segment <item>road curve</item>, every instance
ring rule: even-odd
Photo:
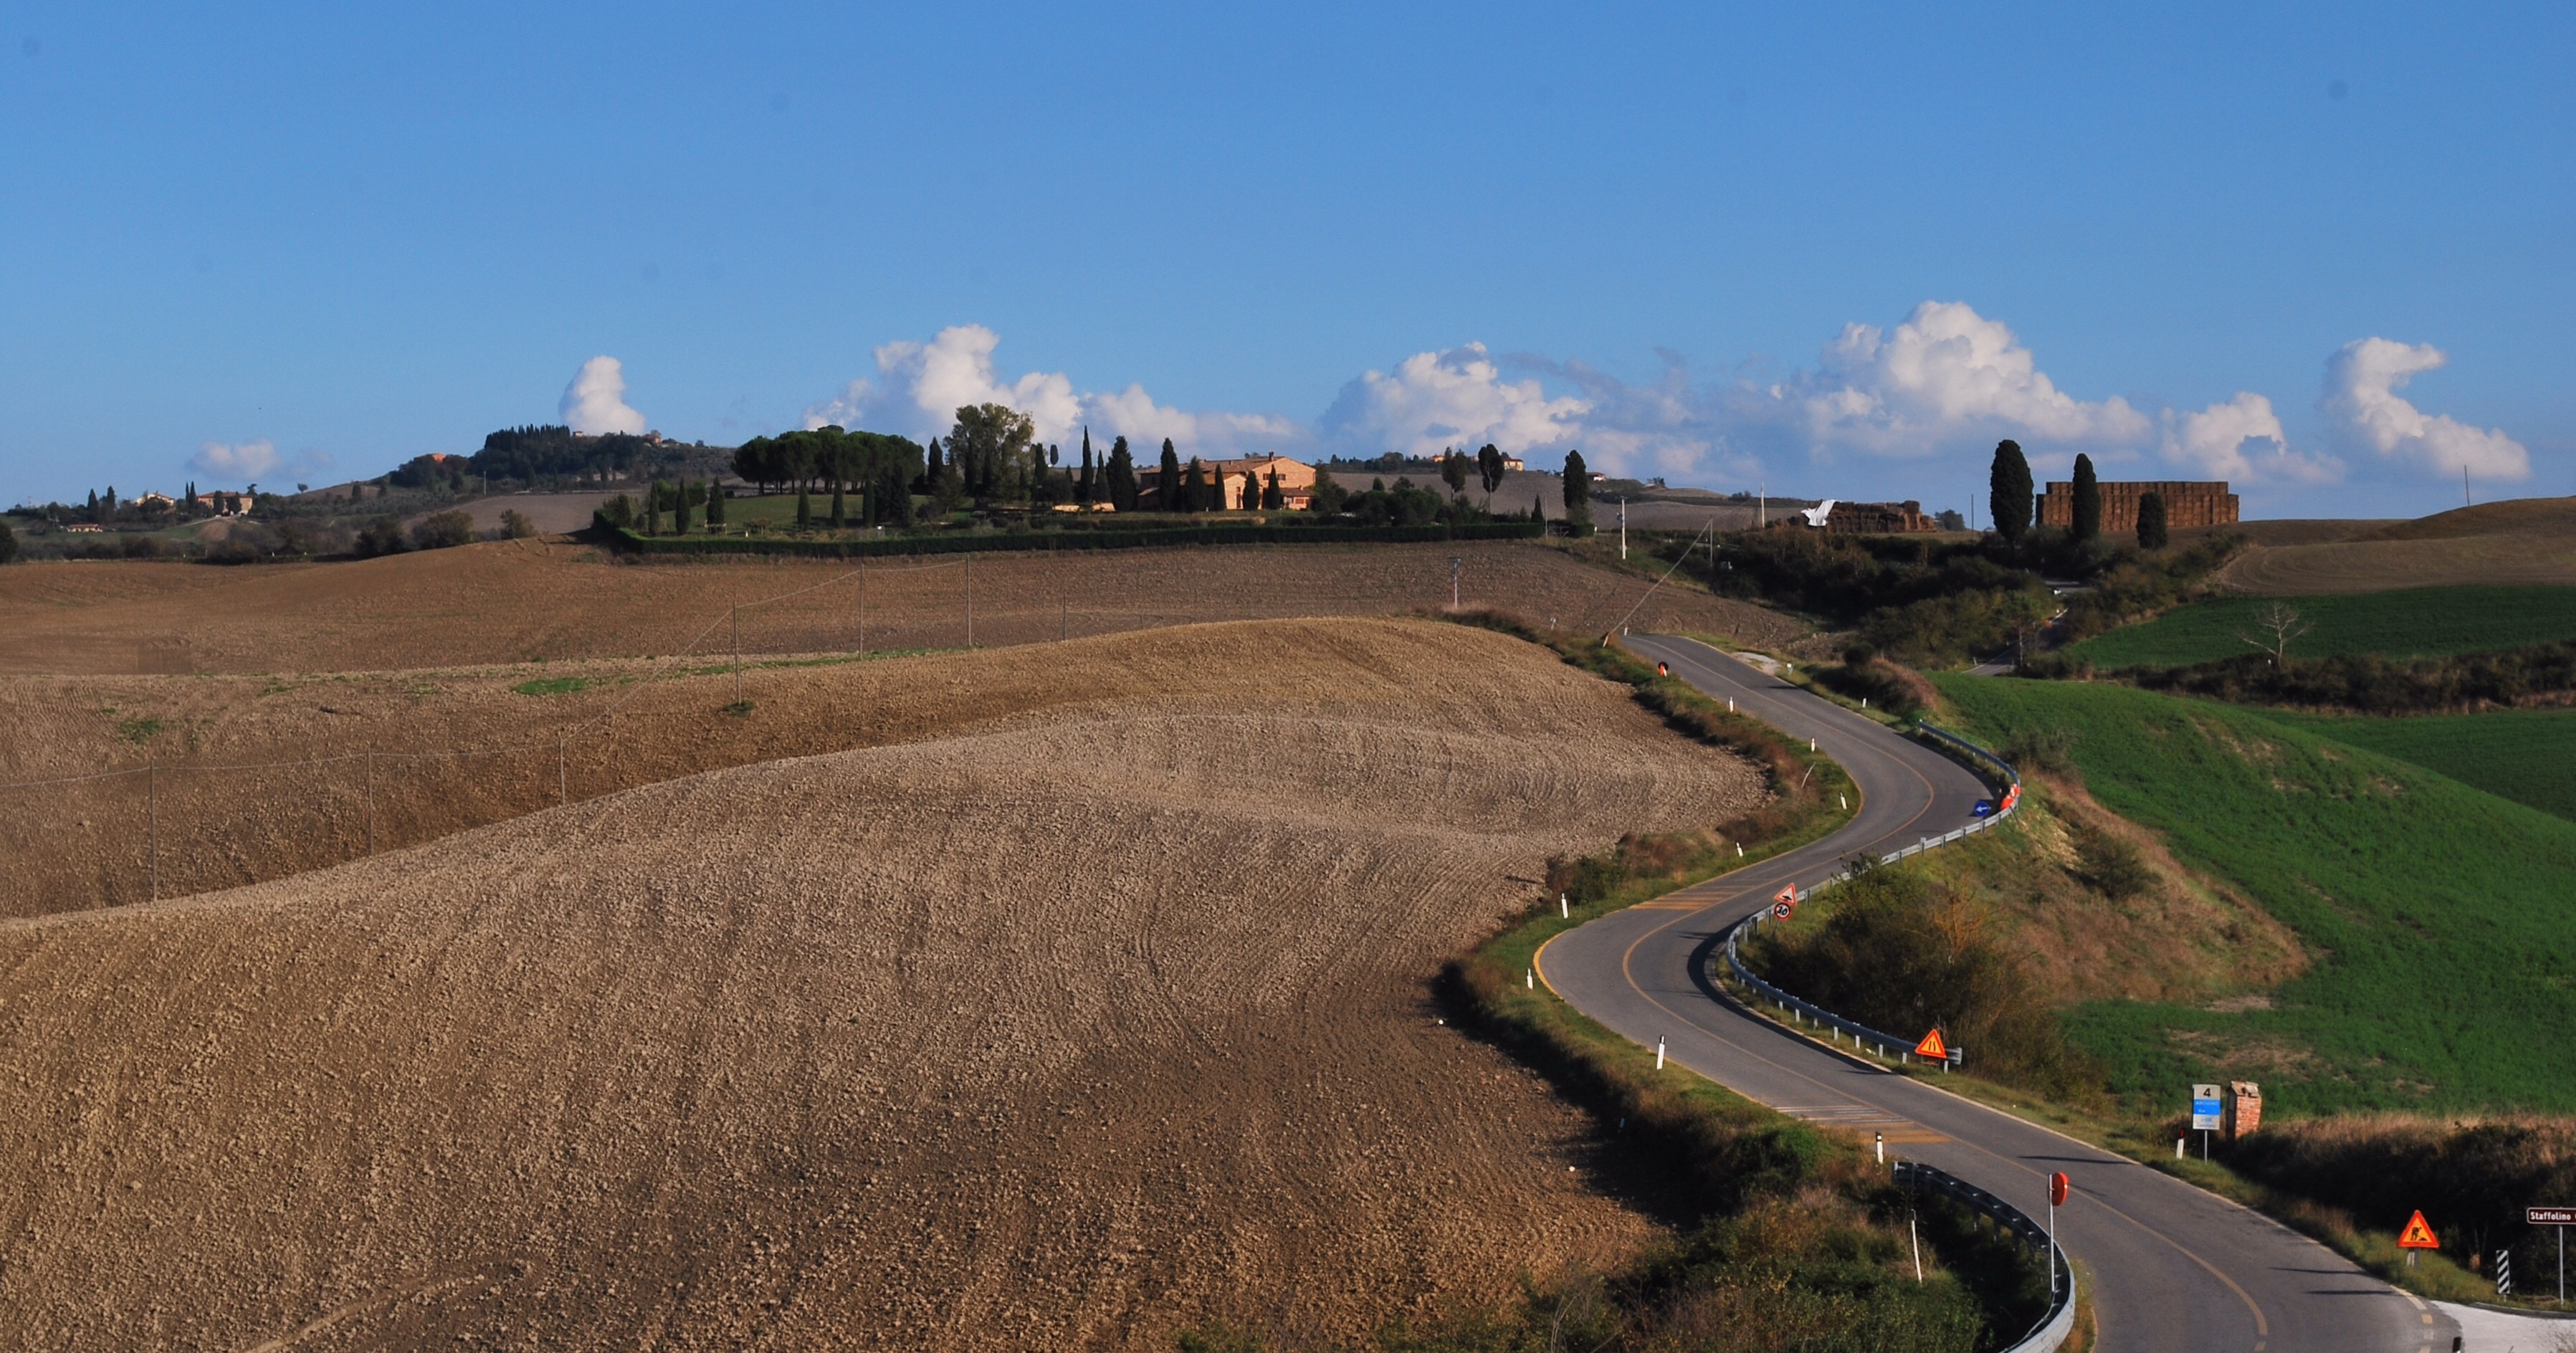
[[[2063,1247],[2091,1272],[2100,1349],[2108,1353],[2202,1353],[2223,1350],[2401,1353],[2450,1348],[2455,1329],[2429,1307],[2289,1229],[2176,1179],[2022,1120],[1828,1050],[1745,1011],[1707,978],[1720,936],[1789,881],[1812,887],[1857,852],[1876,856],[1972,821],[1972,802],[1992,791],[1955,762],[1860,716],[1691,640],[1642,635],[1625,641],[1632,650],[1669,663],[1673,674],[1796,737],[1810,737],[1858,783],[1863,798],[1852,822],[1821,841],[1563,933],[1540,950],[1539,973],[1559,997],[1642,1046],[1663,1038],[1672,1060],[1785,1113],[1824,1125],[1885,1134],[1889,1151],[1945,1170],[2043,1216],[2048,1172],[2069,1172],[2076,1197],[2056,1218]]]

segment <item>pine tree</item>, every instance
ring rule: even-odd
[[[2079,453],[2074,464],[2072,487],[2072,538],[2079,542],[2092,540],[2100,534],[2102,514],[2102,499],[2095,468],[2088,455]]]
[[[2136,532],[2138,547],[2148,551],[2163,549],[2168,543],[2167,511],[2161,493],[2149,492],[2142,495],[2139,501]]]
[[[1995,452],[1990,477],[1990,512],[1994,530],[2008,543],[2017,543],[2031,523],[2032,501],[2032,479],[2028,465],[2017,442],[2008,439],[1999,442]]]
[[[1158,484],[1158,509],[1165,511],[1185,510],[1181,505],[1182,483],[1180,465],[1171,439],[1165,438],[1162,445]]]

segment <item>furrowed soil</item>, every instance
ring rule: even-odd
[[[1624,831],[1713,825],[1757,801],[1749,767],[1672,735],[1616,688],[1502,635],[1420,621],[1326,620],[1207,626],[1012,650],[793,669],[807,724],[862,714],[877,745],[683,776],[252,887],[0,924],[0,1347],[36,1349],[482,1347],[1168,1348],[1174,1329],[1217,1316],[1316,1337],[1352,1337],[1389,1313],[1505,1296],[1522,1272],[1613,1263],[1656,1233],[1640,1214],[1587,1188],[1596,1149],[1580,1117],[1498,1054],[1433,1023],[1427,979],[1515,905],[1545,854],[1596,849]],[[768,692],[748,722],[702,711],[617,739],[645,777],[707,739],[790,749],[812,733],[758,722],[787,698]],[[349,718],[390,718],[400,691],[372,691]]]
[[[524,539],[355,562],[235,567],[113,562],[48,563],[0,569],[0,675],[371,671],[511,662],[732,651],[737,605],[742,651],[764,654],[970,646],[990,647],[1214,620],[1401,613],[1448,606],[1454,556],[1461,604],[1509,609],[1578,633],[1606,631],[1644,595],[1647,580],[1585,564],[1552,546],[1513,542],[1412,545],[1221,547],[893,558],[869,562],[863,582],[849,564],[744,559],[633,565],[565,540]],[[1801,631],[1794,622],[1752,606],[1667,587],[1633,620],[1636,627],[1727,634],[1754,646],[1778,646]]]

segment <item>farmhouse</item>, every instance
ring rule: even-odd
[[[2232,524],[2239,520],[2239,497],[2230,492],[2227,481],[2107,481],[2099,483],[2102,505],[2101,529],[2106,532],[2130,532],[2136,529],[2139,498],[2149,492],[2160,494],[2165,507],[2169,529]],[[2073,525],[2073,490],[2071,482],[2050,481],[2037,499],[2039,523],[2067,528]]]
[[[1310,505],[1316,470],[1310,465],[1287,457],[1271,456],[1229,460],[1201,461],[1203,468],[1222,482],[1226,509],[1240,510],[1244,476],[1251,473],[1266,490],[1271,474],[1278,474],[1285,510],[1304,510]],[[1141,490],[1139,507],[1145,510],[1165,510],[1159,502],[1158,470],[1149,465],[1138,467]]]

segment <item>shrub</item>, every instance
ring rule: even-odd
[[[411,537],[414,547],[423,550],[454,547],[470,543],[476,538],[470,517],[462,511],[447,511],[429,515],[413,527]]]
[[[16,535],[5,521],[0,521],[0,565],[4,565],[13,561],[19,556],[19,547]]]
[[[2079,834],[2076,844],[2079,877],[2112,900],[2125,900],[2145,894],[2156,885],[2157,876],[2142,851],[2132,842],[2104,832],[2088,831]]]
[[[405,546],[399,518],[387,515],[375,518],[359,531],[354,541],[355,552],[362,557],[378,557],[402,552]]]
[[[501,532],[504,538],[514,539],[529,538],[538,534],[536,526],[529,517],[515,509],[505,509],[501,515]]]
[[[2075,736],[2071,730],[2058,726],[2034,726],[2016,730],[2005,743],[2002,752],[2005,760],[2017,769],[2059,773],[2069,772],[2074,768],[2073,751]]]
[[[1901,1036],[1936,1027],[1978,1059],[1979,1071],[1993,1079],[2056,1093],[2080,1093],[2099,1081],[2088,1060],[2067,1042],[2056,1011],[2037,982],[1995,936],[1998,928],[1984,904],[1911,867],[1863,867],[1827,895],[1830,910],[1820,930],[1783,936],[1766,926],[1755,931],[1754,957],[1769,981],[1843,1016]]]

